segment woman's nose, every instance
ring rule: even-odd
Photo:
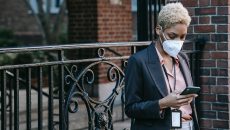
[[[184,41],[180,39],[180,37],[176,37],[175,40],[180,41]]]

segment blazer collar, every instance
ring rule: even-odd
[[[187,86],[193,86],[193,83],[190,71],[186,62],[179,54],[178,56],[179,62],[179,66],[183,75]]]
[[[164,73],[162,69],[160,61],[156,51],[154,43],[153,42],[147,47],[148,61],[146,61],[146,65],[153,81],[161,94],[164,97],[168,95],[169,94],[168,91],[166,83],[164,77]],[[178,53],[177,57],[178,55],[179,62],[179,66],[181,70],[185,80],[187,86],[192,86],[193,84],[191,75],[188,67],[185,60]]]
[[[178,56],[179,62],[179,66],[182,73],[187,86],[193,86],[193,82],[190,71],[186,62],[179,54]],[[194,108],[195,100],[194,98],[191,103],[190,103],[192,108]]]
[[[161,64],[156,51],[154,43],[153,42],[147,47],[148,61],[146,61],[146,65],[153,81],[161,94],[163,97],[167,96],[169,94],[168,91],[166,83],[164,77],[163,72],[161,66]]]

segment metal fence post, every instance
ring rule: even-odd
[[[48,110],[49,108],[48,115],[48,126],[49,130],[53,130],[54,129],[53,124],[54,126],[53,119],[53,66],[49,66],[49,71],[48,69],[49,75],[49,90],[48,105]]]
[[[59,128],[60,130],[64,130],[65,123],[64,120],[64,65],[59,65]],[[58,53],[59,62],[60,61],[64,61],[64,52],[63,50],[59,50]]]
[[[199,67],[200,62],[199,64],[200,58],[200,53],[196,53],[196,77],[195,82],[196,80],[196,85],[200,86],[199,77],[200,79],[200,65]],[[199,126],[200,124],[200,92],[197,94],[199,95],[196,99],[196,107],[198,120]],[[196,42],[196,50],[200,50],[200,42]]]
[[[31,68],[26,68],[26,109],[27,113],[26,111],[27,115],[26,113],[27,117],[27,130],[31,130]]]
[[[1,70],[1,128],[2,130],[6,130],[6,70]]]
[[[43,129],[43,105],[42,101],[43,103],[42,96],[42,67],[38,67],[37,69],[38,75],[38,81],[37,79],[38,83],[38,129],[41,130]]]
[[[19,130],[19,101],[18,103],[19,99],[19,69],[15,69],[14,72],[14,130]]]

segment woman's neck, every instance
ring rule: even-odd
[[[160,53],[164,60],[165,59],[171,59],[171,56],[163,50],[163,48],[162,44],[159,39],[160,38],[158,38],[155,44],[156,47]]]

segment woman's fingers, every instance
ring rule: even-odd
[[[190,102],[188,103],[189,102],[185,103],[182,103],[181,106],[182,106],[190,104]]]
[[[176,90],[171,93],[175,94],[181,94],[182,90]]]
[[[197,94],[190,94],[186,95],[177,95],[178,97],[177,96],[178,100],[183,99],[190,98],[194,98],[198,96]]]
[[[183,103],[187,104],[185,103],[189,104],[192,100],[194,98],[188,98],[179,100],[178,101],[179,104],[185,104]]]

